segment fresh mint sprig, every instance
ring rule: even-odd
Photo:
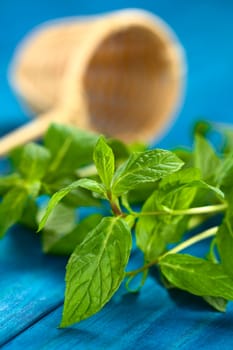
[[[65,300],[61,327],[66,327],[89,317],[97,312],[108,302],[124,280],[129,290],[131,280],[138,276],[142,276],[138,289],[142,288],[152,267],[158,268],[164,288],[178,288],[199,296],[219,311],[225,311],[228,301],[233,299],[233,218],[232,214],[233,198],[233,148],[229,138],[230,132],[224,133],[225,142],[221,152],[216,152],[206,137],[211,128],[205,129],[205,137],[200,133],[201,128],[197,128],[193,151],[179,149],[174,152],[159,149],[148,150],[141,146],[127,146],[116,140],[107,140],[101,136],[58,125],[51,125],[45,137],[44,144],[38,145],[31,143],[12,152],[13,172],[0,179],[0,194],[2,198],[0,205],[0,234],[3,235],[13,224],[22,222],[35,230],[35,223],[38,222],[38,230],[42,232],[43,252],[62,255],[70,255],[67,267]],[[129,271],[127,266],[132,248],[132,236],[135,232],[137,248],[143,252],[144,264],[136,270]],[[219,226],[210,227],[186,239],[186,233],[209,218],[220,214],[222,218]],[[192,245],[207,239],[210,246],[203,258],[190,255]],[[77,222],[78,208],[82,206],[94,206],[99,209],[85,218]],[[44,206],[41,196],[49,199]]]

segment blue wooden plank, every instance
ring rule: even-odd
[[[1,292],[0,311],[0,345],[9,339],[28,327],[39,319],[62,303],[63,300],[65,259],[49,257],[42,254],[40,245],[36,234],[16,227],[12,232],[7,235],[1,242],[0,247],[0,274],[1,278],[0,287]]]
[[[50,309],[48,295],[52,292],[45,286],[46,301],[48,309],[36,317],[29,312],[31,305],[33,310],[36,314],[40,305],[40,298],[29,302],[37,283],[41,286],[45,276],[41,275],[31,290],[26,282],[25,291],[17,291],[17,295],[21,297],[22,303],[15,315],[13,310],[14,320],[10,319],[4,330],[9,330],[9,325],[17,327],[20,322],[24,324],[24,332],[11,333],[12,340],[6,338],[4,349],[19,349],[23,348],[44,349],[68,349],[73,346],[82,349],[131,349],[137,346],[138,349],[151,349],[158,348],[162,350],[192,348],[190,344],[202,345],[207,343],[204,339],[208,339],[208,349],[218,349],[223,345],[225,350],[233,348],[231,344],[233,318],[233,304],[231,304],[226,315],[215,312],[211,309],[200,298],[189,295],[180,291],[173,291],[169,293],[157,283],[152,276],[148,279],[140,294],[127,294],[123,287],[106,307],[99,313],[91,318],[65,330],[56,329],[60,321],[62,309],[54,304]],[[54,300],[59,300],[62,293],[60,286],[61,282],[60,277],[55,281],[54,271],[49,270],[49,281],[54,281],[54,285],[58,291],[59,295],[54,295]],[[207,251],[208,242],[203,242],[192,248],[192,254],[202,255]],[[32,266],[26,262],[23,275],[26,279],[29,273],[37,276],[38,265]],[[134,254],[130,269],[140,260],[140,255]],[[8,302],[10,307],[14,309],[15,297]],[[225,336],[215,338],[216,329]],[[26,234],[24,247],[31,243]],[[52,258],[48,265],[58,264]],[[29,293],[28,297],[23,296],[23,292]],[[33,250],[32,256],[37,256]]]
[[[208,349],[213,350],[222,349],[231,350],[233,343],[232,339],[233,331],[233,304],[231,304],[227,314],[222,314],[213,311],[196,297],[180,292],[172,292],[172,298],[150,278],[139,295],[118,295],[99,314],[71,328],[62,330],[55,329],[61,318],[61,307],[35,324],[26,331],[5,345],[4,350],[25,349],[60,349],[67,350],[71,348],[86,349],[111,349],[115,350],[132,349],[157,349],[161,350],[184,349]]]

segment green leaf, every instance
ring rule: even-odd
[[[29,180],[30,182],[33,181],[42,179],[46,173],[48,168],[51,156],[50,157],[50,152],[43,147],[34,143],[28,143],[28,144],[15,151],[15,157],[19,157],[15,162],[17,163],[17,167],[19,171],[25,179]]]
[[[215,171],[215,182],[218,187],[223,187],[223,188],[227,193],[232,186],[233,168],[233,152],[232,152],[228,154],[227,154],[223,160],[222,160],[221,164]]]
[[[195,123],[193,133],[195,135],[199,135],[203,137],[207,137],[207,136],[213,129],[213,125],[209,122],[203,119],[204,120],[199,120]]]
[[[117,196],[121,195],[128,192],[128,191],[137,187],[142,184],[147,183],[158,180],[172,173],[178,171],[182,167],[183,163],[176,155],[171,152],[157,149],[144,152],[133,153],[126,162],[121,165],[117,170],[113,178],[112,189],[113,193]]]
[[[200,189],[204,189],[213,193],[218,199],[223,200],[225,199],[225,195],[223,191],[221,191],[218,187],[209,185],[209,184],[201,180],[198,183],[197,181],[197,185]]]
[[[220,297],[204,296],[203,299],[211,306],[218,311],[223,312],[227,311],[226,310],[228,301],[225,299]],[[210,247],[209,252],[207,255],[207,259],[216,264],[220,263],[219,262],[219,258],[217,254],[216,243],[217,243],[216,240],[217,237],[215,236],[212,240],[210,244]]]
[[[181,289],[189,292],[195,295],[204,296],[222,297],[228,300],[233,300],[233,281],[224,271],[221,265],[217,264],[195,257],[185,254],[169,254],[160,260],[159,264],[162,272],[168,280],[175,286]]]
[[[95,228],[99,223],[102,217],[101,215],[97,214],[93,214],[84,219],[79,223],[70,231],[68,227],[68,221],[64,230],[61,230],[59,226],[58,229],[53,227],[48,229],[46,228],[44,229],[42,234],[43,250],[45,253],[49,253],[59,255],[69,255],[73,252],[77,245],[81,243],[86,237],[88,232]],[[62,215],[64,219],[64,211]],[[67,221],[68,217],[65,218]],[[68,212],[68,216],[70,215]]]
[[[54,209],[51,214],[48,218],[44,227],[44,232],[54,232],[59,236],[65,235],[69,232],[75,227],[76,223],[76,210],[61,203],[59,203]],[[44,216],[46,209],[47,208],[42,208],[39,212],[37,218],[40,222],[40,219]]]
[[[104,138],[105,137],[100,137],[98,141],[94,150],[93,158],[99,175],[101,180],[106,187],[107,190],[110,189],[111,182],[114,174],[115,168],[115,162],[114,155],[112,150],[107,144]]]
[[[140,142],[133,142],[135,143],[130,143],[132,144],[128,145],[128,148],[130,153],[135,152],[144,152],[148,150],[148,146],[149,146],[148,144]]]
[[[194,159],[194,166],[199,169],[200,169],[202,176],[203,180],[215,184],[215,181],[212,179],[215,178],[216,169],[220,166],[221,161],[220,160],[217,156],[214,150],[210,144],[206,139],[199,135],[196,135],[195,138]]]
[[[67,206],[76,207],[88,207],[92,206],[93,207],[97,207],[101,206],[101,199],[99,198],[95,198],[90,190],[87,190],[82,188],[78,188],[74,190],[73,190],[65,197],[63,201]]]
[[[66,327],[87,318],[100,310],[109,300],[119,287],[125,275],[125,268],[128,261],[132,243],[130,230],[121,218],[112,218],[108,217],[103,219],[97,227],[88,234],[86,238],[75,250],[70,258],[67,266],[65,302],[61,327]]]
[[[131,152],[131,151],[128,145],[125,144],[121,141],[117,139],[112,139],[112,138],[107,140],[108,146],[112,149],[114,156],[117,162],[118,161],[123,160],[128,158]]]
[[[128,215],[124,217],[124,220],[127,224],[130,229],[134,229],[133,228],[135,224],[136,218],[134,215]]]
[[[216,240],[218,248],[220,255],[222,265],[227,274],[233,278],[233,218],[232,205],[228,210],[226,215],[217,233],[217,240]]]
[[[100,206],[100,199],[94,197],[92,191],[81,188],[77,188],[75,189],[74,189],[65,197],[64,202],[65,203],[69,206],[75,207],[88,206]],[[44,189],[45,194],[50,195],[68,186],[74,182],[77,181],[77,178],[69,177],[62,177],[59,181],[59,179],[48,184],[48,183],[43,181]],[[102,184],[101,187],[100,185],[102,193],[104,190]],[[98,187],[98,182],[97,185]]]
[[[8,174],[10,175],[0,177],[0,194],[1,196],[5,194],[7,192],[13,187],[18,185],[22,183],[22,179],[21,181],[19,174],[14,173],[12,174]]]
[[[56,177],[60,177],[73,172],[81,166],[84,166],[92,163],[92,159],[94,147],[98,138],[96,134],[77,129],[73,127],[56,124],[52,124],[49,128],[45,136],[44,140],[45,146],[50,152],[52,156],[52,161],[50,165],[50,173],[53,174],[53,178]]]
[[[179,215],[174,216],[169,214],[165,215],[161,214],[159,215],[142,215],[139,219],[136,228],[136,239],[138,247],[145,253],[146,260],[151,261],[160,255],[165,250],[167,243],[173,243],[180,240],[182,234],[185,232],[189,218]],[[164,206],[165,206],[171,209],[187,209],[191,204],[195,196],[198,187],[192,185],[200,176],[198,169],[185,169],[170,175],[162,180],[157,190],[153,192],[142,207],[142,214],[146,212],[158,212],[163,211]]]
[[[222,131],[224,138],[224,147],[223,151],[225,154],[230,153],[232,153],[233,151],[233,130],[228,128],[224,128]]]
[[[28,194],[26,190],[27,189],[16,187],[10,190],[4,197],[1,203],[0,204],[0,237],[2,237],[11,226],[16,223],[20,218],[22,214],[28,198]]]
[[[200,181],[201,177],[200,170],[196,168],[185,168],[187,169],[182,169],[164,178],[159,185],[159,188],[163,189],[163,191],[168,192],[172,190],[176,190],[179,186],[186,185],[191,185],[192,186]]]
[[[39,225],[38,231],[41,231],[45,225],[47,221],[49,216],[54,209],[61,200],[73,190],[74,190],[80,187],[83,188],[102,194],[104,193],[104,189],[103,189],[102,185],[93,180],[89,179],[80,179],[68,186],[55,193],[51,198],[47,206],[45,213],[40,222]]]
[[[37,204],[35,200],[31,195],[27,200],[23,211],[21,217],[20,217],[18,222],[23,225],[32,230],[36,231],[38,226],[37,217],[38,212],[38,208]]]
[[[204,296],[203,299],[216,310],[221,312],[225,312],[226,310],[228,301],[225,299],[220,297]]]
[[[180,159],[185,163],[183,167],[184,168],[189,167],[193,167],[193,154],[191,150],[187,148],[183,147],[177,147],[172,150],[178,157]]]

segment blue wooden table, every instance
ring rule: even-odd
[[[226,314],[221,314],[212,310],[199,298],[175,291],[170,294],[159,286],[151,275],[140,294],[130,295],[121,289],[111,302],[98,314],[74,327],[63,330],[57,330],[61,315],[64,287],[64,270],[66,259],[42,255],[38,238],[34,233],[16,226],[0,243],[0,345],[5,349],[125,349],[157,349],[161,350],[182,349],[218,349],[225,350],[233,348],[233,307],[231,303]],[[160,142],[158,146],[169,148],[180,144],[191,145],[190,131],[194,120],[204,116],[210,120],[233,123],[233,2],[229,0],[182,0],[132,1],[128,0],[112,1],[79,2],[75,0],[43,0],[36,2],[25,0],[0,0],[0,133],[3,134],[28,120],[8,85],[6,76],[7,66],[16,44],[28,30],[40,22],[53,18],[74,15],[90,14],[128,7],[140,7],[151,11],[159,15],[173,27],[183,44],[186,50],[189,69],[188,74],[187,93],[183,109],[172,129]],[[202,244],[194,248],[198,254],[206,247]],[[1,162],[0,167],[2,174],[6,169],[8,164]]]

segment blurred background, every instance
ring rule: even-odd
[[[38,1],[20,0],[0,0],[0,134],[4,134],[11,129],[25,123],[28,119],[20,104],[8,83],[7,76],[8,66],[16,46],[23,37],[35,26],[45,21],[56,18],[97,14],[127,8],[139,8],[148,10],[159,16],[172,27],[185,49],[188,66],[186,94],[183,107],[171,128],[156,145],[169,148],[180,144],[189,145],[191,141],[191,128],[195,120],[199,118],[230,123],[233,121],[233,0],[162,0],[150,1],[142,0],[132,1],[128,0],[94,1],[62,0],[42,0]]]

